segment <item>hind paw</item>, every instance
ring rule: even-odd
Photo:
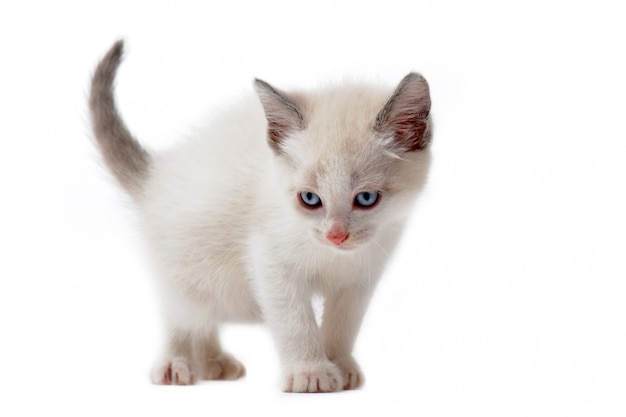
[[[202,378],[208,380],[235,380],[245,376],[246,371],[244,366],[236,359],[230,355],[225,353],[222,353],[215,358],[207,359],[203,364],[203,371]]]
[[[159,385],[192,385],[195,381],[195,376],[188,362],[185,358],[175,358],[166,360],[154,367],[152,374],[152,383]]]

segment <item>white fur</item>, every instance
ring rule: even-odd
[[[307,129],[291,134],[282,145],[284,154],[277,156],[266,142],[267,121],[258,97],[252,95],[173,150],[155,156],[148,180],[138,200],[143,227],[151,249],[159,279],[168,341],[163,357],[153,371],[153,382],[187,384],[203,378],[238,378],[245,373],[240,363],[222,352],[217,335],[220,323],[264,320],[272,333],[284,368],[284,391],[334,391],[358,387],[364,380],[351,352],[369,300],[398,239],[414,199],[425,181],[429,162],[429,151],[405,152],[393,146],[393,141],[372,131],[374,119],[392,92],[355,85],[296,96],[307,121]],[[381,190],[381,202],[371,210],[358,210],[351,207],[356,191]],[[323,207],[313,211],[298,206],[298,192],[311,189],[323,198]],[[332,227],[345,227],[351,233],[344,249],[335,247],[324,235]],[[316,293],[325,298],[325,310],[321,327],[317,326],[310,298]]]

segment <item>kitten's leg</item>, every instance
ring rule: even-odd
[[[331,294],[326,298],[321,328],[326,354],[331,361],[336,364],[342,373],[344,389],[356,389],[364,383],[364,377],[358,365],[352,356],[352,352],[357,335],[371,295],[371,290],[362,286],[354,286],[345,288]]]
[[[283,391],[288,392],[334,392],[342,389],[342,378],[338,368],[326,357],[321,338],[321,334],[316,322],[311,302],[311,296],[304,283],[298,282],[298,278],[292,275],[284,273],[271,274],[267,273],[259,275],[259,296],[262,306],[265,319],[269,327],[278,349],[284,371],[284,380]]]
[[[194,383],[195,379],[195,373],[193,367],[192,345],[191,344],[192,340],[190,332],[182,330],[171,330],[168,335],[167,351],[164,358],[153,368],[152,375],[152,383],[162,385],[190,385]]]
[[[216,329],[207,334],[200,336],[194,341],[196,357],[197,358],[201,374],[201,378],[208,380],[233,380],[238,379],[244,376],[246,372],[244,366],[237,360],[229,354],[222,351],[217,330]]]

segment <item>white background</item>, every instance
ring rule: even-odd
[[[620,1],[305,1],[21,1],[2,0],[0,7],[0,411],[4,415],[302,415],[471,416],[622,416],[626,414],[626,117],[625,10]],[[157,150],[172,144],[192,126],[250,89],[252,77],[261,77],[281,88],[306,87],[346,77],[381,80],[393,87],[410,69],[422,72],[430,82],[436,128],[432,150],[434,159],[429,185],[418,204],[406,237],[372,303],[355,352],[367,376],[363,390],[326,395],[293,395],[280,393],[278,358],[263,326],[227,326],[223,344],[246,364],[249,376],[238,382],[210,382],[191,387],[156,387],[148,383],[148,373],[160,343],[159,317],[149,271],[127,202],[105,173],[89,139],[85,98],[91,70],[110,45],[121,36],[127,41],[127,57],[118,77],[118,99],[126,122],[146,146]]]

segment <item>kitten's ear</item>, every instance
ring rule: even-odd
[[[291,133],[295,131],[302,130],[306,127],[305,119],[301,111],[291,98],[276,89],[264,81],[257,79],[255,81],[255,88],[263,107],[268,124],[268,141],[273,150],[277,153],[281,153],[281,142]]]
[[[431,103],[427,81],[419,74],[410,72],[400,83],[392,95],[377,116],[374,127],[375,131],[393,135],[395,143],[407,151],[415,151],[424,149],[428,146],[431,137],[429,115]]]

